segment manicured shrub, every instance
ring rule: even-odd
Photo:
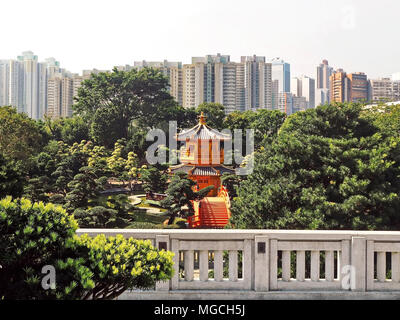
[[[62,207],[53,204],[33,203],[26,199],[13,199],[8,197],[0,201],[0,299],[111,299],[115,298],[127,289],[153,287],[156,281],[169,279],[173,273],[172,253],[155,249],[149,241],[126,239],[121,235],[106,238],[103,234],[93,238],[86,235],[78,237],[75,233],[78,226],[73,216],[68,214]],[[54,267],[55,275],[55,288],[44,289],[42,283],[46,274],[41,274],[44,266]]]

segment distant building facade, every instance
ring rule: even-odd
[[[245,105],[244,110],[267,109],[272,110],[272,63],[267,63],[265,57],[253,55],[254,56],[242,56],[241,59],[242,69],[243,67],[245,76],[244,81]]]
[[[330,90],[328,89],[318,88],[320,89],[316,89],[315,101],[315,105],[318,106],[328,104],[330,101]]]
[[[328,60],[323,60],[321,64],[317,67],[317,71],[316,88],[319,89],[329,89],[330,87],[330,76],[331,76],[333,72],[333,68],[329,66]]]
[[[353,102],[368,101],[368,81],[366,73],[358,72],[356,73],[351,73],[347,75],[348,78],[350,82],[350,101]]]
[[[279,92],[278,97],[278,103],[277,110],[278,110],[288,115],[292,114],[293,112],[293,95],[289,92]]]
[[[292,99],[292,113],[298,112],[300,111],[304,111],[308,109],[308,102],[305,97],[299,96],[301,97],[295,96],[293,96]]]
[[[369,100],[376,102],[383,101],[400,101],[400,80],[392,80],[389,78],[383,78],[381,79],[369,80]]]
[[[315,106],[315,80],[312,78],[302,75],[304,76],[299,77],[295,77],[291,79],[291,92],[294,96],[299,97],[303,97],[306,99],[307,103],[307,108],[314,108]]]
[[[354,102],[369,101],[369,85],[366,73],[360,72],[353,73],[347,74],[341,68],[339,70],[333,73],[330,78],[330,98],[331,102]]]
[[[339,103],[343,102],[350,101],[350,82],[348,78],[347,79],[347,75],[343,70],[339,69],[339,70],[333,73],[330,77],[330,102],[339,102]]]

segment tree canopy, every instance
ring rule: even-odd
[[[25,113],[18,113],[14,107],[8,106],[0,107],[0,153],[9,158],[15,160],[19,160],[26,164],[32,155],[36,154],[45,144],[44,133],[39,123],[31,119]]]
[[[74,106],[75,113],[80,115],[87,121],[91,123],[91,134],[95,141],[110,146],[119,139],[124,138],[128,138],[129,129],[133,120],[138,120],[139,126],[152,128],[162,121],[167,113],[163,112],[176,105],[176,103],[168,91],[168,81],[161,71],[150,68],[144,68],[140,70],[120,71],[115,68],[112,72],[104,72],[97,74],[92,74],[91,78],[84,81],[79,89]]]
[[[255,167],[253,173],[237,188],[238,196],[234,199],[232,207],[232,223],[238,228],[317,229],[354,229],[359,230],[400,229],[400,138],[384,132],[377,127],[371,119],[363,115],[362,106],[355,104],[333,104],[319,107],[292,115],[283,124],[276,139],[269,145],[255,154]]]

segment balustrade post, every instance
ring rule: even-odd
[[[173,260],[174,264],[174,274],[171,280],[171,290],[177,290],[179,286],[179,259],[180,261],[179,252],[179,240],[175,239],[172,239],[171,242],[171,250],[174,254]]]
[[[244,285],[244,289],[249,290],[251,290],[253,286],[252,284],[253,276],[253,264],[252,243],[253,241],[249,239],[245,239],[247,240],[244,240],[244,247],[242,259],[242,269]]]
[[[167,251],[171,250],[170,249],[170,246],[169,235],[156,235],[155,242],[155,244],[156,248],[160,250],[163,249]],[[170,281],[160,281],[156,283],[156,291],[169,291],[170,287]]]
[[[270,240],[269,255],[270,256],[269,263],[269,290],[277,290],[278,286],[277,281],[277,276],[278,272],[277,268],[278,256],[278,249],[277,251],[278,242],[275,238]]]
[[[255,254],[254,281],[255,291],[269,291],[269,238],[266,236],[255,236]]]
[[[367,254],[366,237],[352,237],[351,250],[351,265],[353,269],[355,274],[350,274],[356,278],[352,280],[352,284],[354,280],[355,287],[350,289],[353,291],[366,291],[366,265],[367,261],[366,252]]]

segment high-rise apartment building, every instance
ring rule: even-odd
[[[230,55],[224,55],[218,54],[216,55],[207,55],[204,57],[192,57],[192,62],[195,66],[196,74],[196,106],[204,102],[214,102],[223,103],[223,99],[222,94],[223,94],[224,76],[224,65],[230,62]]]
[[[183,66],[183,107],[196,107],[200,104],[206,102],[214,102],[224,104],[228,113],[235,108],[236,98],[237,63],[230,63],[230,56],[218,54],[216,55],[208,55],[204,57],[192,57],[192,63]]]
[[[72,117],[72,109],[74,93],[74,79],[70,77],[65,76],[61,73],[57,73],[48,79],[47,94],[47,116],[54,119],[60,118]]]
[[[272,80],[272,107],[273,109],[277,109],[278,105],[279,93],[279,81],[277,80]]]
[[[61,86],[61,74],[54,74],[53,76],[48,79],[48,83],[47,100],[48,105],[46,114],[49,118],[56,119],[61,117],[61,97],[62,93]]]
[[[61,88],[62,92],[61,101],[61,117],[65,118],[67,117],[71,117],[73,112],[72,107],[74,100],[73,101],[74,94],[73,96],[74,90],[74,82],[72,78],[68,77],[63,77],[61,81]]]
[[[54,118],[61,117],[68,117],[72,115],[72,111],[73,97],[77,95],[78,90],[83,80],[90,78],[92,73],[107,72],[95,69],[91,70],[84,70],[82,76],[72,74],[64,69],[60,68],[60,63],[53,58],[49,58],[42,62],[38,62],[38,57],[30,51],[25,51],[15,60],[0,60],[0,105],[10,105],[16,107],[19,112],[23,112],[33,119],[41,119],[47,114]]]
[[[7,60],[0,60],[0,106],[8,105],[8,79],[9,73],[8,69],[9,69]]]
[[[47,64],[45,63],[38,63],[38,119],[42,119],[43,118],[47,111],[47,89],[48,71]]]
[[[347,74],[341,69],[339,69],[339,70],[333,73],[330,77],[330,102],[343,102],[350,101],[350,81],[348,77],[347,79]]]
[[[192,57],[192,64],[183,66],[183,107],[196,107],[200,104],[206,102],[222,103],[225,107],[226,113],[263,108],[272,109],[272,76],[271,63],[266,63],[265,57],[255,56],[242,56],[240,63],[231,62],[229,56],[217,54],[218,55],[208,55],[204,57]]]
[[[48,78],[52,77],[54,74],[62,72],[62,70],[60,67],[60,63],[54,58],[46,58],[44,64],[46,65],[47,69],[47,74]]]
[[[308,108],[314,108],[315,106],[315,80],[312,78],[306,76],[302,76],[301,81],[302,85],[302,96],[306,98],[308,104]]]
[[[18,61],[22,64],[23,70],[24,94],[23,93],[22,110],[31,118],[36,119],[40,119],[39,100],[39,80],[40,70],[38,61],[38,57],[30,51],[22,52],[22,56],[18,56]]]
[[[317,89],[329,89],[330,87],[330,76],[331,76],[333,72],[333,68],[329,66],[329,64],[327,60],[323,60],[321,64],[317,67],[317,78],[316,83]]]
[[[17,108],[18,112],[24,112],[23,106],[24,90],[24,78],[23,65],[19,61],[13,60],[8,60],[8,75],[7,79],[8,83],[7,88],[8,86],[8,103],[6,104],[13,106]]]
[[[182,66],[178,66],[180,67],[172,67],[169,69],[169,73],[168,78],[169,76],[170,92],[171,96],[173,96],[180,106],[181,105],[183,104],[183,71]]]
[[[196,69],[194,64],[187,64],[183,66],[183,101],[182,103],[183,107],[187,108],[196,107]]]
[[[246,80],[246,71],[245,64],[241,63],[236,63],[236,70],[235,93],[236,97],[235,98],[235,105],[233,109],[232,107],[232,110],[237,111],[243,111],[245,110],[246,102],[246,90],[245,86]]]
[[[242,68],[244,68],[244,97],[245,103],[244,110],[267,109],[272,109],[272,63],[267,63],[265,57],[253,55],[254,56],[242,56],[241,59]],[[237,110],[242,110],[241,106],[237,106]]]
[[[238,99],[238,95],[243,93],[244,83],[239,80],[243,79],[240,75],[243,71],[240,64],[233,62],[217,62],[214,67],[215,77],[215,83],[214,102],[224,104],[226,113],[229,113],[237,110],[237,104],[238,100],[243,102],[239,107],[240,109],[244,109],[244,99]]]
[[[389,78],[381,78],[383,79],[369,80],[369,100],[376,102],[381,101],[400,101],[400,80],[394,81]]]
[[[271,60],[272,68],[272,80],[278,80],[278,92],[290,92],[290,78],[291,80],[290,71],[290,64],[279,58],[275,58]]]

